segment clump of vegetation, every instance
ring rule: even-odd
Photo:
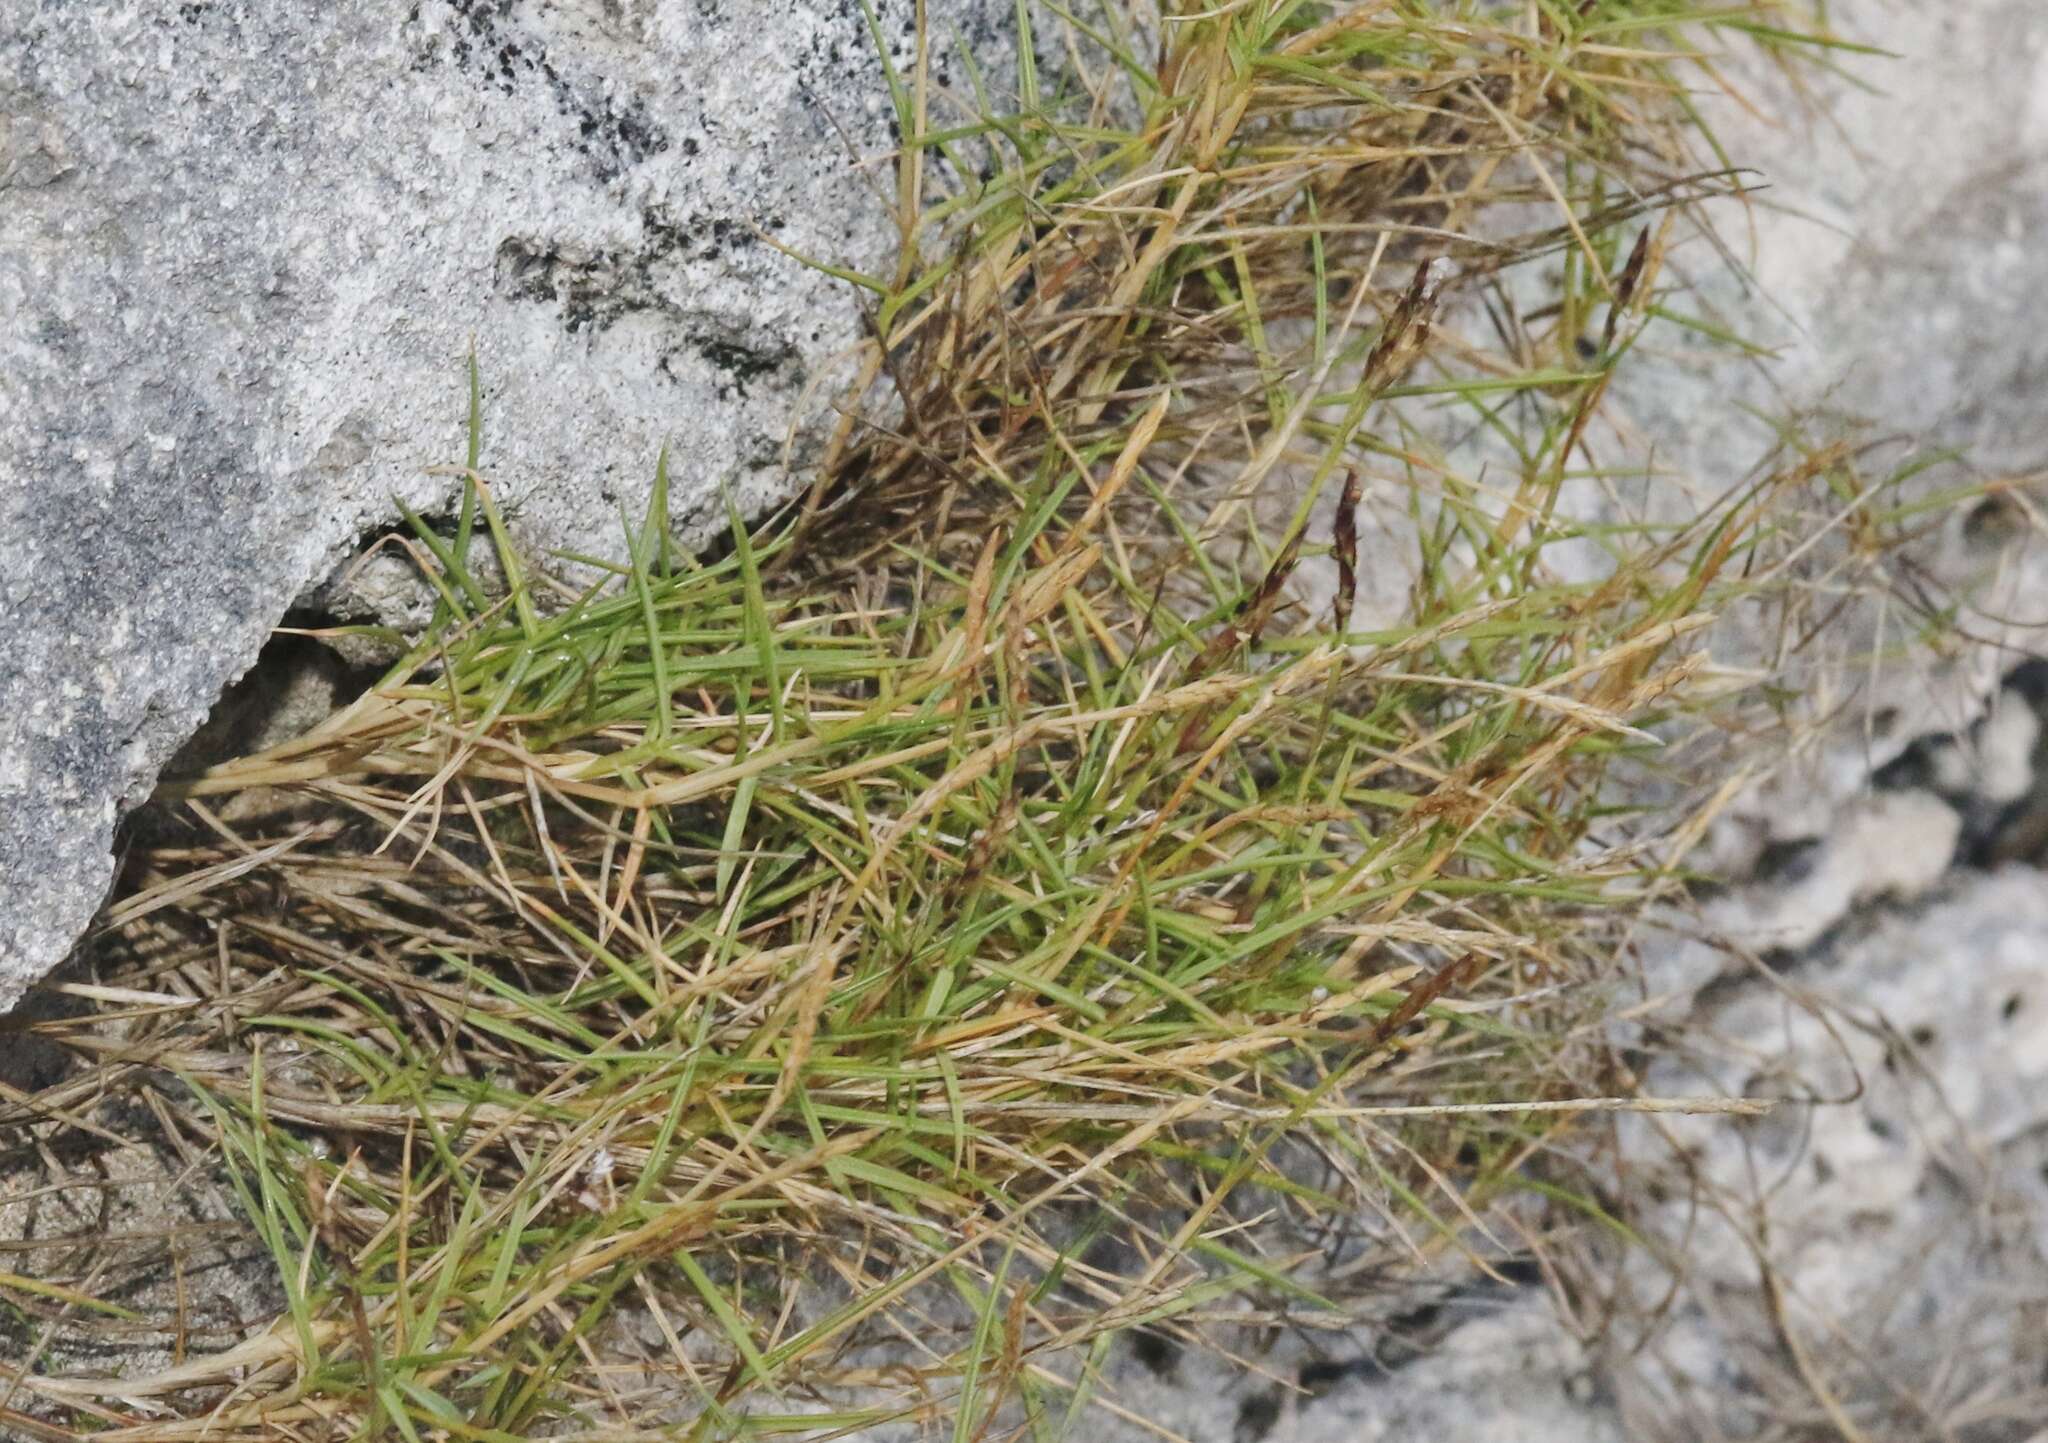
[[[1590,1115],[1636,1104],[1597,1027],[1613,975],[1610,916],[1641,895],[1653,853],[1601,834],[1604,770],[1687,705],[1704,657],[1696,643],[1792,481],[1761,482],[1661,529],[1559,503],[1610,375],[1660,306],[1661,212],[1731,187],[1702,166],[1686,97],[1717,37],[1794,44],[1799,22],[1778,5],[1250,2],[1155,16],[1028,6],[1015,80],[942,96],[925,61],[890,79],[900,124],[901,269],[848,279],[872,319],[867,369],[802,503],[703,558],[670,541],[663,479],[618,562],[524,563],[492,499],[475,390],[460,526],[414,525],[413,547],[441,613],[384,682],[307,736],[167,788],[188,829],[131,858],[132,887],[109,913],[92,1011],[42,1029],[97,1067],[11,1112],[48,1130],[153,1129],[203,1177],[221,1177],[277,1265],[282,1321],[212,1352],[171,1324],[103,1299],[178,1249],[172,1236],[79,1267],[93,1239],[41,1240],[73,1280],[30,1291],[34,1355],[3,1403],[43,1434],[176,1439],[824,1435],[896,1421],[970,1437],[1056,1436],[1093,1407],[1110,1338],[1341,1321],[1390,1276],[1539,1250],[1551,1210],[1598,1210],[1559,1157]],[[1356,630],[1361,496],[1397,495],[1415,547],[1403,617]],[[62,1333],[174,1337],[177,1367],[144,1380],[33,1374]],[[1555,267],[1547,301],[1482,350],[1441,321],[1532,262]],[[1493,438],[1494,470],[1462,475],[1435,441],[1459,425]],[[1602,564],[1551,567],[1567,544]]]

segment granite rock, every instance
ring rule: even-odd
[[[861,334],[850,290],[765,243],[873,271],[891,264],[892,114],[874,40],[855,0],[419,0],[411,5],[203,3],[71,6],[0,0],[0,841],[0,1010],[71,947],[110,884],[113,829],[289,610],[398,518],[393,496],[430,515],[448,509],[454,481],[425,469],[463,458],[467,354],[474,345],[485,390],[484,468],[529,551],[613,549],[622,512],[640,515],[661,446],[672,445],[676,526],[688,538],[723,524],[722,488],[755,512],[800,486],[783,464],[792,413]],[[1000,85],[1011,0],[935,0],[930,15]],[[912,4],[882,0],[881,37],[900,66],[912,60]],[[956,56],[934,54],[934,81],[963,80]]]

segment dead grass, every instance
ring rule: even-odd
[[[188,1346],[184,1312],[115,1321],[170,1343],[179,1365],[150,1378],[53,1375],[45,1352],[109,1326],[98,1302],[177,1262],[182,1244],[50,1237],[39,1287],[0,1282],[30,1347],[0,1406],[37,1436],[172,1439],[822,1436],[893,1421],[955,1437],[1058,1436],[1093,1406],[1108,1340],[1140,1326],[1198,1340],[1228,1326],[1336,1326],[1384,1278],[1540,1251],[1555,1216],[1603,1213],[1565,1160],[1587,1117],[1640,1104],[1602,1040],[1616,929],[1694,819],[1602,829],[1604,771],[1713,690],[1700,641],[1813,470],[1771,477],[1662,530],[1558,506],[1607,381],[1656,307],[1662,210],[1735,188],[1690,123],[1685,86],[1712,82],[1719,41],[1797,42],[1780,5],[1280,3],[1164,20],[1030,9],[1064,68],[939,94],[924,63],[894,78],[904,256],[893,277],[847,276],[873,322],[864,377],[800,506],[701,560],[669,543],[663,483],[623,562],[523,568],[472,443],[459,529],[414,538],[441,617],[382,685],[308,736],[168,787],[184,831],[133,857],[84,1013],[40,1028],[87,1066],[4,1112],[59,1180],[104,1138],[144,1133],[234,1200],[276,1265],[284,1316],[222,1351]],[[1360,494],[1394,493],[1414,524],[1413,583],[1398,623],[1354,631]],[[1446,308],[1537,261],[1557,268],[1553,296],[1488,351],[1436,326]],[[1499,435],[1516,469],[1462,476],[1414,418],[1452,413]],[[1307,613],[1293,585],[1315,564],[1338,572],[1331,611]],[[1561,572],[1553,553],[1592,538],[1607,561]],[[1276,530],[1254,502],[1279,487],[1294,503]],[[472,544],[496,559],[510,591],[479,582]],[[1553,219],[1529,233],[1494,233],[1538,203]]]

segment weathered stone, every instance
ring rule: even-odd
[[[1751,193],[1704,206],[1714,237],[1683,221],[1675,230],[1663,279],[1689,287],[1670,306],[1760,346],[1749,356],[1704,333],[1664,324],[1618,369],[1593,455],[1598,466],[1652,471],[1641,509],[1684,517],[1751,478],[1791,420],[1807,445],[1855,442],[1859,475],[1873,483],[1910,460],[1941,457],[1897,492],[1873,491],[1864,513],[2048,466],[2048,338],[2033,304],[2048,280],[2048,9],[2030,0],[1964,0],[1936,7],[1852,0],[1826,7],[1837,35],[1884,53],[1839,55],[1831,70],[1773,58],[1732,38],[1720,66],[1735,95],[1703,87],[1698,106]],[[1844,505],[1810,551],[1812,574],[1843,563],[1813,594],[1829,596],[1827,626],[1794,651],[1780,649],[1779,617],[1759,610],[1726,616],[1712,643],[1723,661],[1775,669],[1807,721],[1832,728],[1727,810],[1696,863],[1711,871],[1742,871],[1764,846],[1825,834],[1872,773],[1923,735],[1967,730],[1994,698],[2004,671],[2042,646],[2048,548],[2023,485],[2016,503],[1932,508],[1915,518],[1917,536],[1879,577],[1854,565],[1856,507]],[[1957,603],[1953,645],[1916,646],[1917,605]],[[1602,481],[1575,482],[1581,497],[1600,495]]]
[[[893,114],[872,37],[855,0],[422,0],[415,4],[63,6],[0,0],[0,744],[0,1009],[69,948],[109,884],[111,832],[282,616],[362,541],[397,521],[393,495],[428,513],[446,509],[454,482],[424,468],[462,459],[466,355],[474,341],[487,398],[484,465],[526,549],[613,547],[622,509],[638,517],[661,445],[672,442],[676,524],[687,534],[721,524],[723,485],[749,510],[791,493],[783,446],[804,389],[860,336],[849,290],[765,243],[873,271],[890,265]],[[935,35],[956,36],[1000,85],[1010,0],[947,0],[930,6]],[[912,4],[883,0],[882,31],[899,68],[912,61]],[[950,46],[932,62],[941,86],[958,67]]]
[[[1683,1246],[1631,1254],[1628,1268],[1637,1306],[1655,1300],[1663,1324],[1649,1365],[1616,1370],[1631,1439],[1756,1438],[1819,1376],[1875,1437],[1939,1437],[1973,1414],[2042,1420],[2041,1404],[2025,1383],[2048,1365],[2036,1301],[2048,1279],[2048,1030],[2048,886],[2034,867],[1957,871],[1920,904],[1861,909],[1816,946],[1786,960],[1774,975],[1735,969],[1683,1019],[1685,1045],[1664,1050],[1649,1067],[1650,1089],[1665,1096],[1729,1095],[1780,1100],[1772,1114],[1737,1124],[1725,1118],[1636,1119],[1624,1124],[1638,1181],[1657,1176],[1665,1203],[1640,1208],[1647,1233]],[[1790,894],[1764,884],[1751,899],[1782,903]],[[1796,1362],[1781,1341],[1789,1334],[1810,1357]]]

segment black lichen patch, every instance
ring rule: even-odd
[[[692,262],[709,262],[753,247],[759,243],[751,229],[726,217],[678,217],[657,204],[642,210],[642,238],[637,245],[587,251],[527,236],[507,236],[498,247],[495,270],[499,294],[511,299],[561,304],[568,330],[603,329],[629,313],[653,310],[681,313],[663,291],[662,275]],[[759,358],[750,354],[745,364],[756,368]],[[777,356],[769,365],[778,365],[787,357]],[[751,368],[748,378],[761,372]]]
[[[725,216],[676,218],[665,206],[654,205],[643,209],[641,217],[643,230],[648,239],[643,248],[652,258],[709,261],[748,250],[760,244],[752,229]],[[784,228],[781,220],[772,220],[765,226],[772,231]]]
[[[1440,1302],[1430,1302],[1407,1310],[1389,1321],[1378,1339],[1373,1360],[1382,1372],[1390,1374],[1427,1356],[1446,1334],[1444,1305]]]
[[[637,245],[588,251],[525,236],[508,236],[498,246],[495,263],[497,292],[509,300],[558,306],[565,331],[597,335],[629,315],[651,314],[660,318],[673,337],[656,366],[662,374],[677,379],[676,362],[687,352],[694,352],[720,373],[719,396],[747,395],[752,383],[783,370],[798,359],[794,345],[786,339],[711,320],[676,303],[668,279],[686,263],[710,261],[757,244],[753,231],[726,218],[678,220],[659,206],[643,211],[643,238]]]
[[[730,381],[718,384],[717,391],[721,398],[728,398],[735,393],[746,397],[751,382],[780,371],[794,360],[796,354],[789,345],[764,346],[742,342],[729,336],[697,334],[690,337],[690,342],[698,352]],[[665,370],[669,364],[665,357],[662,365]]]
[[[590,163],[599,182],[610,182],[631,168],[671,148],[669,138],[640,102],[606,94],[600,83],[567,75],[550,54],[546,41],[512,19],[513,0],[441,0],[457,19],[450,40],[455,63],[510,96],[529,83],[544,86],[558,109],[576,127],[576,148]]]
[[[1754,879],[1784,886],[1795,886],[1812,876],[1826,848],[1821,838],[1807,838],[1771,841],[1760,851],[1754,867]]]
[[[630,312],[660,306],[659,298],[649,290],[644,273],[625,252],[605,251],[582,257],[544,241],[515,236],[502,240],[496,254],[495,275],[498,292],[509,299],[559,305],[564,328],[571,333],[605,329]]]

